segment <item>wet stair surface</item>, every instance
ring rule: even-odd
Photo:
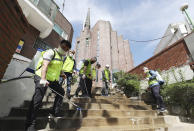
[[[173,116],[158,116],[156,111],[152,110],[151,106],[146,104],[142,101],[129,99],[120,95],[114,96],[96,96],[93,98],[72,98],[71,101],[79,105],[82,109],[81,111],[77,110],[73,105],[69,104],[64,101],[60,113],[64,116],[60,118],[48,119],[49,111],[52,106],[54,99],[50,98],[47,102],[44,98],[43,104],[40,110],[39,110],[36,124],[36,128],[41,131],[185,131],[194,131],[194,124],[189,124],[181,123],[178,118],[179,117]],[[30,102],[26,100],[21,107],[13,107],[10,112],[8,117],[0,118],[0,131],[23,131],[26,117],[25,118]]]

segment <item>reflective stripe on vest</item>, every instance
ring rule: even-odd
[[[63,65],[63,69],[61,69],[65,72],[73,73],[71,72],[73,72],[74,60],[70,57],[68,55]]]
[[[55,56],[50,62],[48,66],[48,67],[46,75],[46,79],[50,81],[58,81],[59,79],[62,68],[63,62],[62,58],[58,53],[56,50],[52,50],[55,51]],[[35,74],[41,77],[42,65],[43,61],[43,57],[44,51],[42,54],[42,57],[39,59]]]
[[[154,84],[157,84],[159,82],[155,79],[150,80],[148,82],[149,87],[150,86]],[[151,76],[149,72],[147,74],[147,78],[150,78]]]

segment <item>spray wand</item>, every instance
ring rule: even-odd
[[[82,110],[81,107],[80,107],[76,104],[72,102],[59,93],[51,88],[49,86],[49,89],[57,94],[67,101],[69,103],[75,106],[77,108],[75,109],[81,111]]]

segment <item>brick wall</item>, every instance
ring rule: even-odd
[[[16,49],[19,41],[22,36],[25,32],[27,27],[28,27],[28,23],[25,18],[21,10],[19,4],[18,6],[17,0],[0,0],[0,79],[2,78],[8,65],[9,64]]]
[[[27,28],[27,32],[20,38],[23,40],[24,40],[24,44],[22,49],[20,53],[20,55],[21,55],[30,59],[32,59],[34,56],[37,50],[34,47],[34,45],[36,41],[39,36],[39,34],[40,32],[32,26],[30,25],[28,29]],[[54,48],[58,47],[59,44],[63,38],[57,33],[53,30],[52,31],[49,36],[42,40],[45,42],[51,47]]]
[[[123,36],[118,36],[118,43],[119,57],[119,62],[120,66],[119,64],[119,69],[125,71],[126,67],[125,69],[126,65],[126,61],[125,56],[124,46],[123,42],[124,44]]]
[[[133,68],[133,63],[132,54],[130,50],[129,40],[128,42],[128,40],[124,40],[124,44],[123,42],[124,46],[125,56],[126,62],[126,66],[124,71],[126,71],[126,72]]]
[[[190,57],[190,54],[184,40],[182,39],[181,39],[161,52],[147,60],[141,64],[129,71],[129,73],[136,74],[142,74],[144,76],[143,70],[142,70],[144,66],[149,67],[147,68],[155,70],[160,69],[162,72],[162,70],[166,70],[171,69],[169,68],[173,66],[177,67],[181,66],[185,64],[189,64],[190,60],[189,55]]]
[[[36,52],[36,49],[34,48],[33,47],[36,41],[36,40],[39,36],[40,32],[32,26],[30,25],[26,32],[21,38],[23,41],[24,39],[24,44],[20,54],[21,55],[30,59],[32,59]],[[57,24],[58,24],[63,27],[64,30],[68,32],[68,40],[72,41],[73,29],[71,25],[61,14],[62,13],[56,13],[58,14],[56,18]],[[58,47],[59,44],[63,38],[57,33],[53,30],[52,31],[49,35],[49,36],[42,40],[45,42],[51,47],[53,48]]]
[[[53,30],[52,31],[49,36],[44,39],[43,39],[47,44],[53,48],[58,47],[60,43],[63,38],[56,32]]]
[[[112,55],[111,53],[112,59],[112,66],[113,72],[119,71],[119,66],[120,68],[119,61],[118,45],[117,32],[116,31],[112,31],[111,34],[111,43]]]
[[[34,26],[29,25],[29,27],[26,32],[22,37],[21,39],[24,40],[24,44],[22,49],[20,53],[20,55],[21,55],[30,59],[32,59],[36,52],[36,49],[34,48],[33,47],[35,43],[35,42],[38,37],[40,33],[38,30],[33,27]]]

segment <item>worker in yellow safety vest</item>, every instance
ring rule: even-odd
[[[47,51],[42,52],[42,55],[38,62],[38,64],[36,68],[34,79],[35,85],[35,91],[31,101],[27,115],[27,118],[25,128],[26,131],[35,131],[35,121],[37,113],[42,103],[42,101],[48,87],[52,88],[54,90],[62,95],[64,95],[64,90],[59,84],[59,77],[60,77],[63,64],[63,59],[66,54],[71,47],[71,43],[70,42],[66,40],[62,40],[58,48],[46,50]],[[56,95],[53,107],[51,113],[55,116],[59,116],[59,112],[61,104],[62,104],[63,98],[57,94]]]
[[[108,93],[109,87],[110,82],[111,84],[111,74],[109,69],[109,65],[108,64],[104,67],[106,68],[102,71],[102,75],[103,85],[104,85],[101,93],[102,93],[103,96],[108,96],[109,91]]]
[[[95,81],[97,80],[97,72],[101,67],[102,66],[98,63],[94,66],[96,67],[92,67],[92,80]]]
[[[95,58],[94,56],[93,58],[85,60],[79,61],[81,62],[77,65],[81,65],[80,66],[79,70],[78,68],[79,74],[80,79],[78,87],[75,93],[75,97],[78,97],[78,94],[81,90],[82,92],[82,97],[92,97],[91,93],[92,83],[92,64],[94,64],[97,60],[96,56]]]
[[[66,96],[69,100],[70,98],[71,87],[72,79],[72,74],[75,74],[76,72],[76,63],[74,57],[75,51],[71,50],[69,51],[69,55],[68,55],[64,58],[64,62],[62,70],[64,73],[66,77],[67,81],[66,84],[67,82]],[[62,86],[64,79],[64,77],[60,77],[59,85],[60,84]]]
[[[151,70],[150,70],[146,67],[144,67],[143,70],[146,75],[146,80],[148,81],[149,89],[151,89],[151,92],[156,102],[157,108],[158,111],[161,112],[165,112],[168,110],[166,110],[162,96],[160,94],[160,83],[157,79],[158,75],[157,71]]]

